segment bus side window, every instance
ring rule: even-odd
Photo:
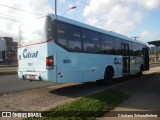
[[[101,49],[102,53],[107,54],[114,54],[114,44],[113,37],[108,35],[101,34]]]
[[[143,57],[143,51],[142,53],[143,45],[139,44],[139,51],[138,49],[139,53],[139,56],[142,57]]]
[[[116,56],[117,55],[121,55],[121,39],[118,38],[114,38],[115,51]]]
[[[129,42],[130,54],[130,56],[134,56],[133,48],[132,43],[133,42]]]
[[[57,39],[59,44],[63,47],[67,47],[68,43],[67,36],[67,28],[66,24],[64,24],[60,22],[58,22],[57,33],[57,35],[58,39]]]
[[[93,53],[99,53],[100,51],[100,44],[99,33],[89,30],[84,29],[82,30],[82,34],[83,44],[84,52]]]
[[[140,47],[138,43],[136,43],[136,56],[140,56]]]
[[[82,46],[81,41],[81,29],[75,26],[70,26],[68,32],[68,49],[69,49],[73,51],[81,51],[82,49],[82,48],[81,44]]]
[[[138,47],[136,43],[132,42],[133,52],[133,56],[137,56]]]
[[[74,51],[73,52],[75,51],[80,52],[82,50],[81,35],[81,29],[79,27],[64,23],[60,22],[58,22],[57,32],[58,42],[62,47],[70,51]]]

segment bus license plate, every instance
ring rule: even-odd
[[[29,75],[29,78],[33,80],[34,78],[35,80],[35,76],[33,75]]]

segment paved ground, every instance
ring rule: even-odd
[[[133,113],[129,111],[159,111],[160,113],[160,67],[156,67],[158,68],[151,69],[150,71],[146,72],[142,79],[140,78],[127,83],[128,84],[124,84],[116,88],[117,89],[125,92],[132,95],[131,98],[126,101],[118,106],[112,111],[109,113],[107,113],[103,116],[113,116],[111,115],[117,111],[125,111],[123,114],[127,113],[125,114],[133,114]],[[128,120],[129,118],[120,118],[103,117],[101,118],[97,118],[100,120],[105,120],[107,119],[112,120],[123,119]],[[155,119],[160,119],[160,118],[139,118],[142,119],[148,120]],[[152,112],[148,112],[151,114],[152,114]],[[141,114],[145,114],[143,113],[138,113]],[[118,112],[117,112],[117,116],[118,116]],[[133,119],[135,118],[130,118],[131,119]],[[135,119],[137,120],[137,118],[136,117]]]
[[[160,66],[160,64],[150,64],[150,68],[154,68],[155,67]]]
[[[1,76],[0,77],[0,94],[9,93],[16,92],[14,91],[19,91],[27,89],[37,88],[49,86],[56,85],[58,85],[52,82],[38,81],[29,82],[28,80],[20,80],[17,75],[3,75]]]

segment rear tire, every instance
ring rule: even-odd
[[[105,71],[105,73],[103,83],[105,85],[111,85],[113,81],[113,70],[111,68],[107,68]]]
[[[142,75],[143,69],[141,64],[139,72],[137,75],[139,77],[143,76]]]
[[[98,85],[102,85],[103,84],[103,80],[96,80],[96,82]]]

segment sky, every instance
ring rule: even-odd
[[[125,35],[129,37],[133,37],[137,36],[139,41],[146,42],[156,40],[160,40],[160,0],[57,0],[57,13],[62,16],[94,26],[110,31],[113,31]],[[23,22],[28,20],[28,19],[37,17],[45,15],[49,13],[54,13],[55,4],[55,0],[22,0],[8,0],[0,0],[0,37],[8,36],[14,38],[14,40],[19,39],[19,26],[23,24]],[[77,7],[74,9],[68,9],[75,5]]]

